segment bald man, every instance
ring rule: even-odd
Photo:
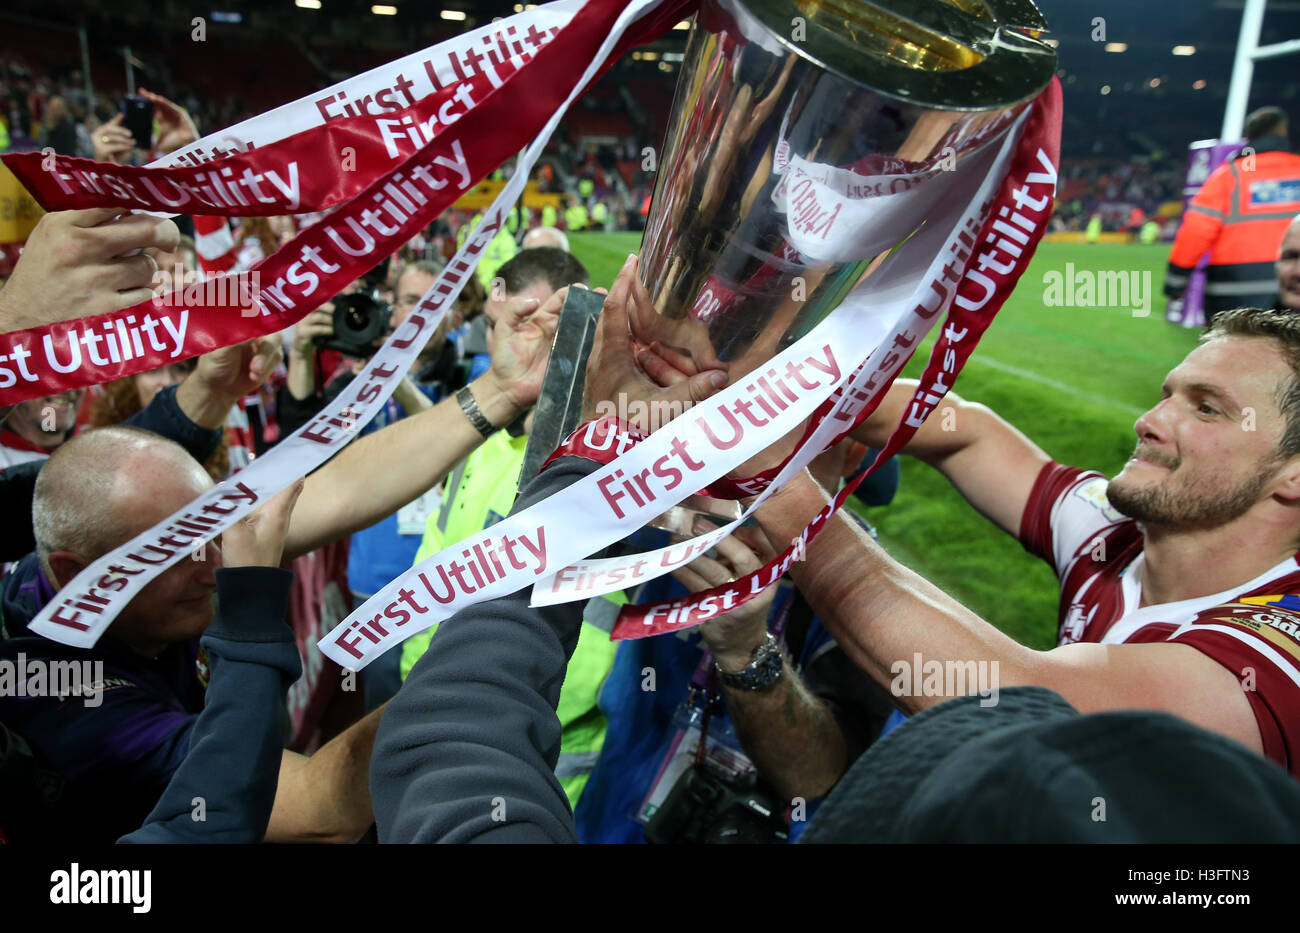
[[[539,247],[555,247],[566,252],[570,251],[569,242],[566,234],[554,227],[548,226],[532,228],[526,233],[522,243],[522,249],[526,250]]]
[[[1280,310],[1288,310],[1300,312],[1300,213],[1289,224],[1279,248],[1279,254],[1275,267],[1278,280],[1279,295],[1276,307]]]
[[[222,550],[211,544],[163,572],[122,611],[93,649],[70,648],[20,628],[0,645],[0,658],[32,670],[52,670],[56,662],[78,662],[98,678],[98,690],[83,697],[0,695],[0,719],[23,735],[40,756],[68,781],[59,818],[65,833],[85,842],[109,842],[141,827],[190,751],[190,738],[204,704],[209,666],[198,641],[209,629],[227,636],[242,631],[265,642],[268,629],[293,640],[284,622],[292,574],[278,568],[288,523],[270,547],[239,555],[240,571],[224,570]],[[39,574],[8,577],[5,590],[6,623],[31,616],[87,565],[167,517],[213,486],[202,466],[176,443],[136,428],[110,427],[74,438],[54,453],[38,477],[33,512]],[[279,771],[266,837],[268,841],[356,840],[371,824],[367,768],[378,714],[362,720],[309,758],[287,751],[265,766]],[[245,802],[227,798],[250,776],[217,774],[211,774],[204,808],[225,813]]]
[[[89,795],[83,827],[89,841],[111,841],[138,827],[185,755],[195,715],[203,706],[202,684],[195,681],[196,642],[212,619],[220,552],[209,546],[199,560],[182,559],[143,590],[119,616],[95,648],[76,657],[126,671],[97,707],[45,698],[0,697],[0,716]],[[545,372],[554,325],[565,295],[562,290],[543,303],[538,297],[520,297],[505,305],[495,322],[492,368],[455,397],[354,441],[307,479],[284,534],[283,557],[294,558],[380,521],[433,486],[495,430],[511,423],[534,404]],[[98,429],[65,444],[40,472],[32,511],[38,550],[21,559],[2,583],[3,617],[10,641],[0,643],[0,660],[24,653],[28,659],[65,659],[68,648],[29,632],[25,626],[83,567],[182,508],[212,485],[197,463],[180,448],[149,433]],[[354,841],[372,825],[367,772],[378,710],[308,758],[285,751],[266,839],[270,841]],[[229,595],[245,613],[254,594],[236,590]],[[124,724],[110,711],[126,709]]]

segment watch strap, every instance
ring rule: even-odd
[[[784,657],[779,642],[769,631],[766,641],[755,652],[750,664],[741,671],[733,673],[724,671],[715,664],[719,680],[727,688],[751,691],[760,690],[774,683],[781,675],[784,665]]]
[[[472,425],[485,439],[490,437],[497,430],[486,417],[478,405],[468,385],[461,388],[455,395],[462,410]]]

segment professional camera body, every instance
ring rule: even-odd
[[[332,336],[315,338],[315,343],[318,348],[336,350],[349,357],[366,358],[374,354],[377,348],[376,341],[387,334],[389,321],[393,312],[392,307],[381,299],[377,289],[364,289],[348,294],[338,295],[332,299],[334,332]]]
[[[653,844],[779,844],[788,840],[788,828],[785,818],[785,802],[762,783],[754,770],[741,775],[730,774],[707,759],[683,771],[662,805],[647,824],[644,835],[647,842]]]

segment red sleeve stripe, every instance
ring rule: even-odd
[[[1297,670],[1297,663],[1295,657],[1287,657],[1258,635],[1233,626],[1189,623],[1183,626],[1170,637],[1168,641],[1185,640],[1183,636],[1192,635],[1201,632],[1215,632],[1226,635],[1241,642],[1268,660],[1298,688],[1300,688],[1300,670]],[[1240,672],[1233,672],[1240,678]]]
[[[1055,567],[1055,558],[1053,546],[1052,518],[1059,501],[1085,473],[1077,468],[1065,466],[1050,460],[1040,471],[1032,488],[1022,516],[1019,536],[1023,547],[1032,554],[1049,562]]]

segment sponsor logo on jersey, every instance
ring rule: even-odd
[[[1267,595],[1263,596],[1254,596],[1242,597],[1237,601],[1243,604],[1261,606],[1276,607],[1300,612],[1300,596],[1294,595]]]
[[[1125,520],[1125,516],[1111,505],[1106,494],[1106,489],[1109,481],[1102,477],[1097,477],[1080,485],[1073,491],[1073,495],[1097,509],[1111,522],[1119,522]]]
[[[1196,621],[1226,623],[1246,629],[1284,651],[1295,661],[1300,663],[1300,601],[1294,596],[1265,596],[1261,597],[1243,597],[1238,602],[1226,604],[1209,611],[1214,614]],[[1284,605],[1283,600],[1291,601]]]

